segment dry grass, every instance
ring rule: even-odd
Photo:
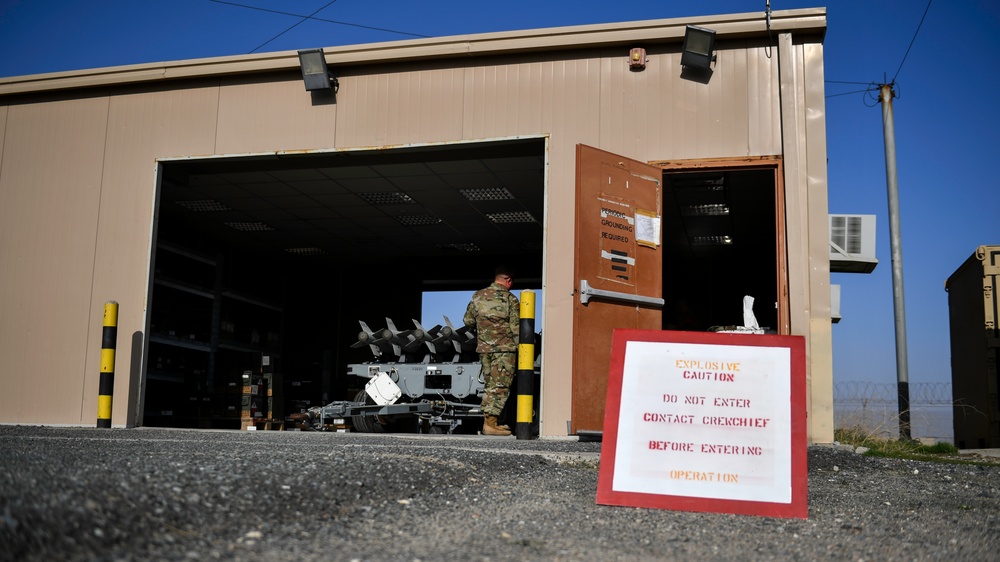
[[[962,464],[968,464],[988,466],[997,466],[1000,462],[999,458],[981,456],[974,453],[968,454],[962,454],[953,444],[942,442],[932,445],[926,445],[917,440],[911,440],[887,438],[878,433],[860,426],[854,426],[845,428],[835,429],[834,437],[837,442],[854,446],[869,448],[865,455],[927,461]]]

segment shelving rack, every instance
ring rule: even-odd
[[[156,268],[153,279],[144,425],[173,427],[240,428],[243,373],[248,370],[260,370],[262,355],[280,358],[283,308],[265,298],[225,286],[226,266],[223,255],[209,256],[166,242],[157,244]]]

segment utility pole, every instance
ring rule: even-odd
[[[895,95],[893,88],[894,83],[879,85],[879,98],[882,108],[890,232],[893,296],[895,327],[898,407],[900,439],[911,439],[907,352],[901,240],[897,171],[892,100]]]

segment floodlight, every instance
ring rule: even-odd
[[[322,49],[311,49],[307,50],[298,51],[299,60],[306,91],[333,90],[335,94],[339,88],[339,80],[331,74],[327,66],[324,53]]]
[[[712,62],[716,60],[714,53],[716,31],[691,25],[687,25],[682,49],[681,66],[710,71]]]

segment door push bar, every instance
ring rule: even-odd
[[[631,303],[652,305],[658,307],[663,307],[664,303],[664,298],[650,297],[619,292],[603,290],[591,288],[587,280],[580,280],[580,300],[581,304],[587,304],[592,297],[595,297],[627,302]]]

